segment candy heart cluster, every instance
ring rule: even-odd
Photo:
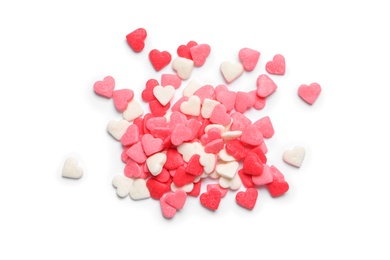
[[[286,70],[285,58],[280,54],[275,55],[272,61],[266,62],[265,73],[258,74],[252,90],[235,92],[229,89],[229,84],[244,74],[254,70],[260,58],[260,52],[246,47],[241,49],[237,55],[238,61],[222,61],[220,68],[224,81],[215,86],[202,84],[196,79],[190,79],[193,70],[204,65],[212,49],[208,44],[190,41],[177,47],[177,56],[173,60],[170,52],[154,49],[149,52],[149,60],[156,71],[160,71],[172,62],[172,73],[163,73],[159,79],[152,77],[146,80],[140,99],[135,98],[132,90],[126,89],[116,90],[113,77],[108,76],[94,84],[94,90],[100,96],[113,99],[116,109],[122,113],[123,119],[110,121],[107,126],[107,130],[113,138],[121,143],[123,150],[121,157],[124,164],[123,174],[116,176],[112,182],[120,198],[128,196],[135,200],[150,198],[159,201],[162,213],[165,218],[173,218],[177,212],[183,209],[188,196],[197,198],[204,207],[213,211],[218,210],[221,200],[228,191],[236,192],[236,203],[251,211],[257,203],[259,189],[267,189],[272,197],[278,197],[289,191],[289,185],[281,171],[274,165],[268,163],[266,139],[273,138],[274,128],[269,116],[264,116],[253,122],[244,114],[251,109],[260,110],[264,108],[268,97],[278,89],[277,84],[269,75],[284,75]],[[136,52],[141,52],[145,48],[146,29],[140,28],[127,35],[128,45]],[[299,94],[307,103],[313,104],[319,93],[319,83],[312,85],[299,87]],[[300,167],[305,153],[301,146],[284,154],[283,159],[292,166]],[[189,80],[182,90],[180,98],[173,102],[175,96],[185,80]],[[140,101],[147,102],[150,111],[145,111]],[[202,192],[202,185],[207,178],[206,190]]]

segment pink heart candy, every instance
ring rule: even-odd
[[[243,66],[245,71],[252,71],[256,66],[260,57],[260,53],[259,51],[248,48],[244,48],[239,51],[239,59],[241,62]]]
[[[280,54],[276,54],[273,58],[273,60],[266,63],[266,71],[271,74],[278,75],[284,75],[286,66],[285,64],[285,60],[284,56]]]
[[[114,103],[115,106],[118,111],[123,112],[127,107],[129,102],[133,99],[134,95],[134,93],[132,90],[128,89],[122,89],[118,90],[115,90],[112,95]]]
[[[306,102],[311,105],[316,101],[321,92],[321,86],[317,83],[312,83],[309,85],[304,85],[306,84],[301,85],[298,89],[298,93],[301,98]]]
[[[257,84],[257,95],[261,97],[267,97],[273,93],[277,88],[277,86],[273,80],[267,75],[265,74],[261,74],[257,79],[256,86]]]
[[[107,98],[111,98],[112,97],[115,86],[115,82],[114,78],[110,76],[106,76],[102,81],[96,81],[94,84],[94,90],[97,94]]]

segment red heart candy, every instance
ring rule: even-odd
[[[198,182],[194,182],[194,184],[193,188],[190,192],[186,193],[190,196],[196,197],[200,195],[201,187],[202,183],[202,179],[201,178]]]
[[[135,30],[127,35],[126,38],[127,42],[132,49],[136,52],[141,52],[145,46],[144,41],[147,35],[147,33],[145,29],[143,28],[139,28]]]
[[[176,171],[173,177],[173,182],[176,186],[181,187],[187,184],[191,183],[195,180],[197,176],[190,174],[186,172],[186,168],[183,166],[179,166],[176,170]]]
[[[256,153],[252,152],[248,152],[245,158],[244,157],[243,168],[243,172],[247,174],[258,176],[262,174],[263,170],[263,165],[259,157],[258,157]]]
[[[156,100],[155,95],[154,97],[153,91],[154,87],[155,87],[160,84],[159,83],[157,80],[153,79],[149,79],[146,83],[146,88],[142,91],[141,96],[144,101],[149,102],[153,100]]]
[[[179,57],[190,59],[192,60],[192,56],[190,50],[190,48],[197,45],[198,44],[194,41],[190,41],[186,44],[188,45],[180,45],[177,50],[177,53]]]
[[[298,93],[301,98],[306,102],[311,105],[316,101],[321,92],[321,86],[317,83],[312,83],[309,85],[304,85],[306,84],[301,85],[298,89]]]
[[[282,195],[288,191],[289,189],[289,184],[284,180],[279,180],[275,179],[270,183],[266,184],[267,187],[272,197],[277,197]]]
[[[112,97],[115,86],[115,82],[114,78],[110,76],[106,76],[102,81],[96,81],[93,86],[94,90],[97,94],[107,98],[111,98]]]
[[[202,66],[205,62],[210,53],[211,49],[209,45],[207,44],[197,44],[199,45],[192,46],[190,49],[191,56],[193,61],[194,61],[194,66],[198,67]]]
[[[162,69],[170,63],[172,58],[171,54],[167,51],[161,51],[163,52],[158,51],[160,50],[154,49],[150,51],[149,55],[149,59],[153,66],[156,71],[160,71]]]
[[[241,141],[235,139],[226,142],[226,146],[225,148],[227,153],[232,156],[238,161],[239,161],[245,157],[248,151],[242,143]]]
[[[195,176],[199,176],[203,174],[204,170],[203,166],[200,163],[200,155],[198,154],[193,154],[195,155],[191,156],[190,160],[189,160],[186,168],[186,172],[190,174]]]
[[[236,197],[236,202],[241,206],[250,210],[252,210],[254,207],[256,203],[258,195],[258,190],[255,188],[247,188],[246,191],[241,191],[237,192]]]
[[[147,178],[146,185],[150,193],[151,198],[156,199],[160,199],[166,192],[170,191],[171,182],[169,181],[164,183],[158,181],[152,177],[148,179]]]
[[[163,167],[169,170],[174,170],[183,165],[184,163],[184,161],[181,154],[176,150],[178,149],[168,149],[166,153],[167,160],[166,161]]]
[[[115,106],[118,111],[123,112],[127,107],[129,102],[133,99],[134,95],[134,93],[132,90],[128,89],[123,89],[119,90],[115,90],[112,95],[114,103]]]
[[[285,60],[284,56],[280,54],[276,54],[273,58],[273,60],[266,63],[266,71],[271,74],[278,75],[284,75],[285,73]]]
[[[156,99],[149,102],[149,107],[152,115],[157,117],[159,116],[163,116],[167,113],[166,112],[170,107],[170,102],[168,103],[164,106]]]
[[[255,187],[255,185],[253,181],[252,182],[252,177],[253,175],[248,174],[244,173],[243,169],[240,169],[238,172],[238,174],[240,178],[243,185],[247,188]]]
[[[221,192],[217,189],[219,188],[213,188],[206,192],[202,193],[200,196],[200,203],[205,207],[213,211],[217,210],[219,206],[221,199]]]

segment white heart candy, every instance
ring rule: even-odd
[[[129,195],[130,190],[132,185],[134,181],[135,180],[122,175],[118,175],[113,178],[112,185],[116,188],[116,192],[119,197],[123,198]]]
[[[220,176],[228,178],[233,178],[235,174],[236,174],[239,167],[239,163],[236,161],[233,161],[229,162],[221,162],[216,165],[216,171]]]
[[[173,60],[172,65],[173,70],[177,72],[175,73],[183,80],[184,80],[188,79],[191,75],[194,65],[194,64],[193,60],[187,59],[182,57],[178,57]]]
[[[208,174],[212,173],[214,171],[216,163],[216,158],[215,154],[209,153],[203,153],[200,158],[199,161],[199,162],[203,167],[205,173]]]
[[[199,97],[195,95],[189,97],[187,101],[182,102],[180,105],[180,111],[184,114],[194,116],[199,116],[200,114],[201,105],[201,101]]]
[[[175,89],[173,86],[169,85],[168,85],[164,87],[160,85],[158,85],[153,88],[153,93],[156,98],[160,103],[160,104],[164,106],[168,104],[171,100],[173,97],[175,93]]]
[[[224,61],[226,62],[221,63],[220,68],[221,71],[223,76],[228,83],[230,83],[232,82],[243,74],[244,70],[243,65],[240,63],[236,63],[234,64],[228,61]]]
[[[185,142],[177,146],[177,151],[182,155],[183,159],[185,162],[189,162],[190,158],[195,154],[200,154],[203,152],[204,152],[203,146],[198,142],[191,142],[193,143],[187,142]]]
[[[219,159],[225,162],[229,162],[237,160],[232,156],[228,154],[225,148],[223,148],[218,154]]]
[[[134,200],[138,200],[145,199],[150,197],[150,193],[148,188],[147,188],[145,179],[144,179],[138,178],[140,179],[135,179],[129,190],[129,194],[130,198]]]
[[[174,192],[180,189],[185,191],[186,192],[191,192],[193,190],[194,184],[193,182],[186,184],[181,187],[176,186],[172,181],[171,186],[171,190]]]
[[[131,124],[129,121],[122,119],[120,120],[111,120],[107,125],[107,130],[116,140],[120,140],[125,133],[127,129],[130,125]]]
[[[165,163],[167,158],[165,153],[161,152],[160,153],[156,153],[150,156],[146,159],[146,163],[148,168],[150,172],[153,176],[156,176],[161,173],[163,166]]]
[[[202,104],[201,110],[201,114],[203,118],[210,118],[211,115],[216,105],[220,104],[220,102],[212,99],[205,98]]]
[[[222,175],[219,179],[219,185],[223,188],[229,188],[232,190],[237,190],[242,186],[242,182],[238,174],[235,174],[233,177],[233,178],[228,179],[230,178],[222,177]]]
[[[66,159],[64,164],[62,172],[62,176],[66,178],[76,179],[80,179],[83,175],[83,170],[78,164],[78,162],[76,158],[71,157]]]
[[[128,121],[132,121],[137,118],[143,115],[144,111],[141,105],[134,99],[132,99],[128,104],[127,108],[124,110],[122,114],[124,119],[125,119]]]
[[[226,141],[228,140],[232,140],[237,138],[241,136],[242,132],[243,131],[237,130],[233,131],[228,131],[224,132],[221,134],[222,138]]]
[[[291,165],[299,168],[301,165],[305,156],[305,149],[301,146],[296,146],[291,150],[286,150],[283,154],[283,160],[287,163]]]
[[[186,86],[183,90],[182,95],[188,97],[192,96],[196,91],[202,87],[202,85],[199,81],[195,79],[191,79],[191,80]]]

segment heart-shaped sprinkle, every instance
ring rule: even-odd
[[[257,176],[262,175],[263,171],[263,164],[260,159],[256,154],[252,152],[248,152],[247,156],[244,158],[243,167],[243,172],[246,174],[248,174]]]
[[[219,104],[215,105],[213,110],[210,116],[210,121],[215,124],[220,124],[224,126],[226,126],[230,124],[231,122],[231,118],[229,114],[227,113],[226,108],[223,104]]]
[[[132,99],[128,104],[127,108],[124,110],[122,114],[124,119],[125,119],[128,121],[132,121],[137,118],[143,115],[144,111],[142,107],[139,103],[139,102],[134,99]]]
[[[192,59],[194,62],[194,66],[198,67],[202,66],[205,62],[211,51],[211,49],[209,45],[207,44],[197,44],[199,45],[195,45],[190,48],[190,51]]]
[[[119,197],[123,198],[129,195],[130,190],[132,185],[134,181],[135,180],[122,175],[118,175],[114,177],[112,181],[112,185],[116,188],[116,192]]]
[[[160,71],[170,63],[172,58],[171,54],[167,51],[160,51],[156,49],[154,49],[149,52],[149,59],[152,65],[156,71]]]
[[[273,176],[272,176],[270,167],[266,164],[263,165],[263,170],[262,174],[257,176],[253,175],[252,176],[252,182],[257,186],[262,186],[271,183],[273,180]]]
[[[190,141],[191,136],[192,137],[192,130],[183,124],[177,124],[175,128],[172,132],[171,137],[171,141],[173,145],[177,146],[183,143],[183,142]]]
[[[175,89],[173,86],[169,85],[168,85],[164,87],[160,85],[153,87],[153,93],[156,98],[160,103],[160,104],[164,106],[168,104],[171,100],[173,97],[175,93]]]
[[[145,199],[150,197],[150,193],[146,185],[146,181],[144,179],[140,178],[136,179],[135,179],[131,186],[129,190],[129,194],[130,198],[134,200],[138,200]]]
[[[162,153],[156,153],[152,155],[146,159],[146,164],[148,168],[148,169],[152,175],[156,176],[161,173],[161,172],[166,161],[166,154],[161,152]]]
[[[199,81],[195,79],[191,79],[188,84],[187,84],[183,90],[182,95],[185,97],[189,97],[193,95],[194,95],[195,92],[202,87],[202,85]]]
[[[147,36],[147,33],[145,29],[143,28],[139,28],[135,30],[127,35],[126,34],[126,39],[128,44],[133,50],[135,52],[141,52],[144,48],[145,44],[144,41]]]
[[[188,98],[188,100],[181,103],[180,107],[180,111],[184,114],[191,116],[198,116],[200,115],[201,105],[201,101],[199,97],[195,95],[192,96]]]
[[[216,168],[216,172],[221,176],[232,179],[235,174],[236,174],[239,167],[239,163],[236,161],[233,161],[229,162],[221,162],[217,163]]]
[[[154,178],[153,177],[146,179],[146,185],[149,190],[150,194],[150,196],[154,199],[160,199],[164,194],[170,190],[170,185],[171,185],[170,181],[166,182],[160,182]]]
[[[239,52],[239,59],[241,62],[245,71],[252,71],[256,66],[260,57],[260,52],[256,50],[248,48],[242,48]]]
[[[257,87],[257,95],[261,97],[267,97],[277,90],[277,86],[273,80],[267,75],[265,74],[260,74],[262,75],[258,76],[256,83]]]
[[[205,207],[213,211],[217,210],[219,207],[221,199],[221,193],[218,188],[213,188],[208,191],[201,194],[200,197],[200,203]]]
[[[146,161],[147,157],[144,152],[143,147],[141,141],[139,141],[127,149],[126,153],[129,157],[131,159],[138,163],[143,163]]]
[[[177,52],[178,56],[183,58],[190,59],[192,60],[192,56],[190,50],[190,48],[197,45],[197,42],[193,41],[189,41],[186,45],[181,45],[177,48]]]
[[[258,190],[255,188],[247,188],[246,191],[241,191],[237,192],[236,197],[236,202],[241,206],[247,209],[252,210],[255,206],[258,196]]]
[[[183,190],[179,189],[174,192],[168,192],[165,196],[165,202],[176,209],[179,210],[183,208],[187,198],[187,193]]]
[[[303,84],[299,86],[298,91],[298,95],[307,103],[311,105],[316,101],[321,92],[321,86],[317,83],[310,83],[312,84],[308,85]]]
[[[195,63],[191,60],[186,58],[178,57],[173,60],[172,65],[173,70],[177,73],[177,76],[181,78],[183,80],[187,80],[191,75],[193,70],[194,64]]]
[[[160,204],[160,206],[162,214],[165,218],[169,219],[173,218],[176,214],[177,211],[176,208],[167,203],[166,200],[167,192],[165,195],[164,193],[160,199],[159,198]]]
[[[236,94],[235,104],[234,107],[237,112],[244,113],[254,105],[255,101],[254,97],[250,93],[241,91],[238,91]]]
[[[178,75],[174,74],[162,74],[161,77],[161,86],[165,87],[166,86],[170,85],[174,87],[176,89],[180,88],[182,81],[182,80]]]
[[[285,64],[285,60],[284,56],[280,54],[276,54],[273,58],[273,60],[266,63],[266,70],[269,74],[280,75],[284,75],[285,73],[286,66]]]
[[[197,176],[190,174],[186,172],[186,168],[182,166],[179,166],[176,170],[176,171],[173,177],[173,183],[179,187],[181,187],[187,184],[194,182],[194,181]]]
[[[83,169],[79,166],[78,161],[77,159],[73,157],[70,157],[65,160],[64,165],[62,171],[62,177],[66,178],[75,179],[80,179],[83,175]]]
[[[115,106],[118,111],[123,112],[127,107],[129,102],[133,99],[134,95],[134,93],[132,90],[128,89],[122,89],[118,90],[115,90],[112,95],[114,103]]]
[[[126,133],[127,129],[130,125],[131,124],[129,121],[125,120],[110,120],[108,124],[107,125],[107,131],[117,140],[121,140],[122,136]]]
[[[110,76],[106,76],[103,80],[95,82],[93,87],[95,92],[96,93],[101,96],[108,98],[110,98],[112,97],[115,86],[115,82],[114,78]]]
[[[144,101],[149,102],[156,99],[153,93],[153,90],[155,86],[159,85],[159,83],[157,80],[153,79],[149,79],[146,83],[145,85],[145,89],[142,91],[141,96]]]
[[[231,83],[232,82],[242,75],[244,71],[243,65],[240,63],[233,63],[229,61],[223,61],[220,66],[220,70],[223,76],[227,83]]]
[[[218,182],[221,187],[232,190],[237,190],[242,186],[242,182],[240,178],[238,173],[234,175],[233,178],[229,178],[221,176],[219,179],[219,182]]]
[[[305,155],[305,151],[304,147],[300,146],[295,146],[294,148],[290,150],[286,150],[283,154],[283,159],[286,163],[299,168],[301,165],[304,159]]]
[[[144,134],[141,138],[142,146],[144,151],[147,156],[149,156],[158,152],[162,151],[164,147],[163,146],[163,141],[162,139],[153,137],[151,134]]]
[[[134,144],[140,140],[140,136],[138,127],[136,125],[132,124],[128,126],[126,131],[122,136],[120,140],[121,144],[125,146],[133,145]]]

